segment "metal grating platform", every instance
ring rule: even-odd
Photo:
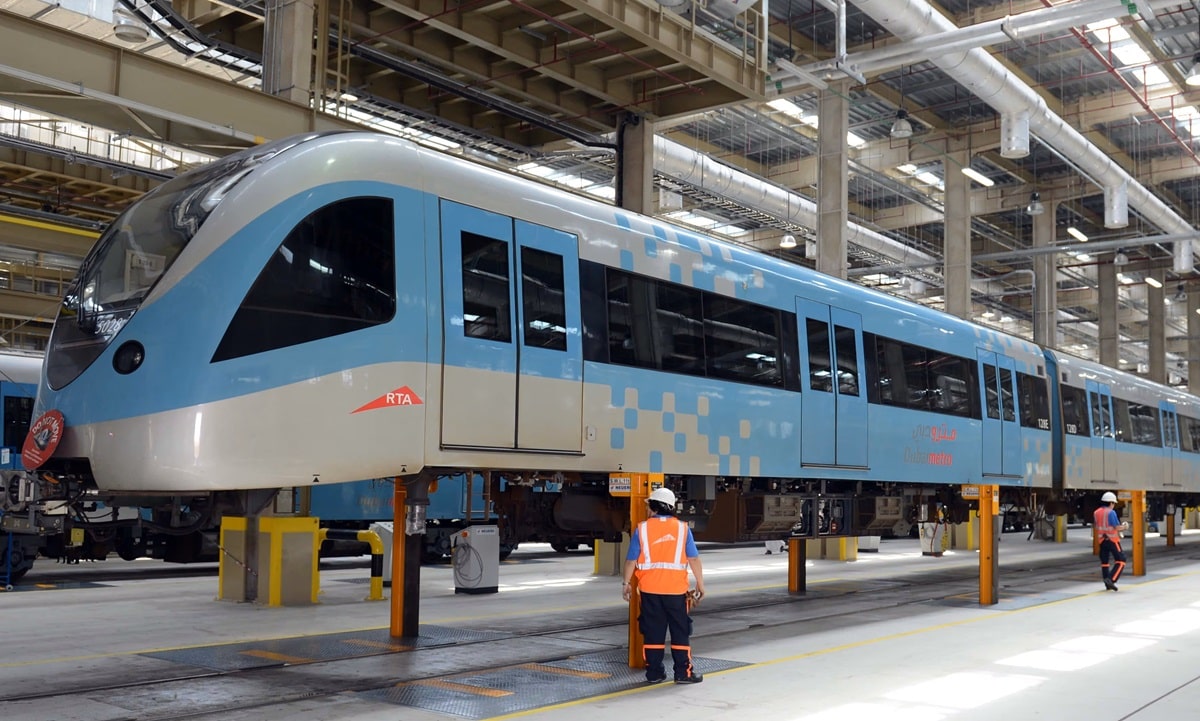
[[[472,719],[480,719],[647,686],[643,670],[628,667],[628,653],[623,649],[576,656],[551,663],[525,664],[498,669],[403,683],[387,688],[360,693],[369,699]],[[704,674],[747,665],[718,659],[696,657],[692,660],[699,673]]]
[[[395,639],[391,637],[388,629],[382,629],[218,645],[147,653],[142,656],[216,670],[229,671],[261,667],[293,665],[382,654],[416,649],[509,638],[513,635],[506,633],[454,629],[442,627],[421,625],[419,638]]]

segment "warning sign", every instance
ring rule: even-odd
[[[53,455],[62,437],[64,426],[64,416],[57,410],[49,410],[37,419],[30,428],[22,448],[22,461],[26,470],[33,470],[39,467]]]
[[[365,411],[388,407],[422,405],[423,401],[411,388],[405,385],[383,395],[351,412],[354,414]]]

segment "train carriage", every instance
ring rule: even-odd
[[[1155,474],[1154,458],[1185,456],[1193,436],[1176,452],[1114,437],[1120,453],[1108,454],[1103,431],[1089,440],[1092,481],[1079,478],[1082,448],[1055,393],[1076,388],[1085,364],[1015,337],[710,237],[384,136],[356,132],[303,135],[240,153],[166,183],[133,205],[100,239],[65,299],[54,329],[36,409],[62,412],[66,430],[39,474],[48,494],[78,487],[109,494],[185,496],[394,476],[492,470],[521,487],[550,478],[587,488],[571,528],[593,512],[596,536],[614,534],[611,505],[594,499],[612,472],[666,473],[698,520],[717,519],[731,541],[759,537],[785,526],[816,528],[824,498],[842,497],[842,523],[826,531],[854,532],[872,526],[871,503],[853,509],[856,497],[897,496],[906,485],[953,497],[959,485],[986,483],[1016,492],[1092,491],[1111,476],[1125,488],[1172,489]],[[1140,434],[1153,423],[1142,409],[1166,402],[1159,424],[1196,403],[1193,397],[1112,371],[1137,397],[1114,394],[1110,412]],[[1192,483],[1191,459],[1170,465],[1181,483]]]

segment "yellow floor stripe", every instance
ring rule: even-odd
[[[520,665],[518,668],[553,674],[565,675],[593,679],[609,678],[612,675],[607,673],[579,670],[552,666],[534,663]]]
[[[262,650],[247,650],[239,652],[240,654],[254,657],[294,664],[312,663],[315,659],[292,656],[284,654]]]
[[[501,697],[512,695],[513,691],[500,690],[441,680],[430,679],[411,682],[416,684],[477,695],[492,697]],[[398,684],[399,687],[406,684]]]
[[[391,650],[394,651],[402,651],[411,650],[413,646],[405,644],[374,641],[363,639],[350,639],[342,642],[346,644]]]

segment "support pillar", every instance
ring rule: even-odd
[[[1130,526],[1132,535],[1132,576],[1142,576],[1146,575],[1145,558],[1146,510],[1145,500],[1146,496],[1146,491],[1133,491],[1129,493],[1130,506],[1129,513],[1131,520]]]
[[[1166,319],[1164,297],[1164,268],[1153,268],[1148,271],[1148,276],[1158,280],[1159,288],[1147,283],[1147,326],[1148,338],[1149,380],[1165,385],[1167,381],[1166,369],[1165,324]]]
[[[654,149],[654,124],[641,115],[625,112],[619,117],[617,127],[617,160],[615,204],[619,207],[637,213],[652,214],[653,167]]]
[[[1194,284],[1189,283],[1187,295],[1187,318],[1186,322],[1187,334],[1187,352],[1188,392],[1200,396],[1200,289]]]
[[[818,251],[816,268],[819,272],[843,279],[847,277],[848,177],[848,148],[846,140],[848,129],[848,109],[849,79],[830,82],[828,89],[818,91],[818,155],[817,224]]]
[[[635,533],[638,525],[648,517],[647,500],[652,490],[664,486],[664,473],[635,473],[616,476],[610,474],[610,479],[617,477],[630,479],[630,529]],[[628,618],[628,633],[629,649],[628,662],[630,668],[645,668],[644,641],[638,622],[640,614],[640,599],[638,591],[638,580],[636,575],[631,579],[632,589]]]
[[[314,88],[313,77],[315,51],[314,38],[314,8],[312,0],[266,0],[264,16],[264,35],[262,87],[264,93],[287,98],[293,102],[307,106]]]
[[[980,485],[979,491],[980,546],[979,557],[979,593],[980,605],[995,605],[998,601],[998,567],[999,519],[998,485]]]
[[[961,168],[969,166],[971,154],[967,151],[954,151],[943,162],[945,195],[943,275],[945,279],[944,295],[946,312],[954,316],[969,320],[972,316],[971,290],[970,286],[971,236],[970,180],[961,172]]]
[[[1176,507],[1172,504],[1167,504],[1166,511],[1167,511],[1165,520],[1167,527],[1166,535],[1166,547],[1174,547],[1176,544],[1175,540],[1176,532]]]
[[[1056,254],[1043,253],[1033,256],[1034,281],[1033,286],[1033,341],[1047,348],[1057,348],[1057,313]],[[1032,228],[1033,246],[1037,248],[1046,247],[1055,243],[1055,220],[1058,203],[1052,200],[1044,203],[1045,213],[1033,216]]]
[[[1101,364],[1114,368],[1119,368],[1118,316],[1117,318],[1118,302],[1116,268],[1110,255],[1109,262],[1101,263],[1097,266],[1098,285],[1099,349],[1099,360]]]
[[[419,616],[421,553],[430,493],[434,486],[432,478],[424,474],[405,479],[398,476],[395,480],[395,492],[393,502],[394,526],[392,560],[392,593],[390,605],[390,635],[394,638],[414,638],[419,636]]]
[[[805,539],[796,537],[789,537],[787,541],[788,545],[788,593],[795,595],[801,595],[806,593],[806,544]]]

